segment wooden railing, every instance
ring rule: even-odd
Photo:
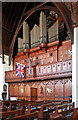
[[[37,79],[35,80],[39,79],[37,80],[42,79],[48,79],[53,78],[64,77],[68,76],[67,77],[72,75],[72,60],[68,60],[66,61],[60,62],[44,65],[38,65],[34,67],[31,67],[31,71],[32,69],[31,74],[30,76],[29,72],[29,68],[25,68],[25,74],[24,78],[23,78],[16,76],[16,70],[12,71],[9,71],[5,72],[5,78],[6,82],[8,82],[13,81],[11,82],[15,81],[14,82],[18,81],[18,83],[21,79],[23,81]]]

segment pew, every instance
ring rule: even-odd
[[[32,113],[36,111],[40,111],[40,118],[44,118],[42,117],[46,115],[43,114],[46,113],[48,111],[52,112],[51,111],[51,109],[49,109],[50,106],[53,107],[57,105],[60,105],[64,103],[64,102],[68,102],[69,101],[57,100],[46,100],[42,101],[5,101],[1,102],[4,104],[2,104],[3,106],[8,105],[10,105],[9,109],[10,111],[9,110],[8,114],[5,113],[6,112],[2,113],[2,117],[4,113],[4,115],[6,119],[6,116],[9,115],[10,115],[18,113],[19,114],[18,112],[20,107],[21,108],[23,109],[20,111],[24,111],[24,115],[26,112],[25,112],[27,107],[28,110],[27,111],[28,114]],[[12,107],[13,105],[18,106],[18,110],[16,111],[13,110],[12,112],[11,109],[12,111]],[[48,107],[48,109],[46,112],[46,107]],[[36,109],[31,109],[34,108]],[[60,101],[62,102],[59,102]]]
[[[8,108],[10,111],[16,109],[16,107],[21,108],[19,106],[21,105],[19,104],[25,103],[29,103],[26,101],[18,101],[14,100],[16,101],[2,101],[2,109],[6,107],[8,107]]]
[[[64,113],[58,114],[50,114],[50,119],[48,120],[52,119],[50,120],[77,120],[77,112],[78,108],[72,108],[72,109],[64,111],[62,112]]]
[[[53,109],[52,113],[49,113],[51,119],[54,119],[56,115],[57,117],[60,113],[61,114],[63,119],[64,118],[66,117],[66,119],[68,114],[73,112],[74,115],[74,112],[73,111],[75,110],[74,105],[74,103],[67,103],[69,104],[65,104],[57,106],[55,107],[57,108]]]
[[[9,120],[24,120],[25,119],[26,120],[26,117],[28,119],[29,118],[33,118],[31,119],[37,118],[37,120],[39,120],[39,112],[37,111],[32,113],[31,113],[19,116],[8,119]]]
[[[50,103],[41,105],[40,112],[40,116],[39,117],[40,119],[49,118],[49,113],[53,111],[54,108],[55,110],[55,107],[62,104],[62,102],[53,102],[55,103]]]
[[[50,115],[50,119],[48,120],[52,119],[50,120],[62,120],[62,115],[60,114],[57,115],[53,114],[55,115]]]
[[[0,118],[1,118],[5,120],[8,119],[6,118],[12,115],[18,115],[16,116],[22,115],[22,109],[17,109],[19,110],[8,111],[4,112],[0,112]]]
[[[4,112],[9,110],[6,108],[0,108],[0,112]]]
[[[73,112],[72,110],[71,116],[67,115],[66,118],[67,116],[67,120],[77,120],[77,112],[78,108],[74,108]]]

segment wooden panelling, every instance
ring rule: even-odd
[[[67,52],[68,50],[72,51],[71,40],[69,40],[62,42],[62,44],[63,45],[59,46],[58,51],[58,61],[64,61],[70,59],[72,59],[72,55],[68,55]]]
[[[17,55],[14,60],[14,70],[16,66],[16,62],[22,64],[26,65],[25,66],[25,74],[24,78],[17,77],[16,74],[16,70],[10,71],[5,72],[5,78],[6,82],[16,82],[32,80],[36,79],[36,80],[38,79],[39,81],[40,77],[44,77],[40,79],[44,79],[45,76],[49,77],[51,79],[53,77],[58,78],[57,75],[60,74],[60,77],[63,77],[67,75],[67,77],[71,75],[72,75],[72,59],[71,61],[72,57],[71,52],[72,48],[71,44],[71,40],[65,40],[67,41],[63,41],[61,46],[56,46],[58,45],[58,41],[48,44],[47,45],[46,51],[45,49],[40,49],[39,47],[38,51],[36,51],[35,47],[31,53],[31,50],[28,51],[30,51],[28,56],[24,54],[23,53],[23,52],[17,54]],[[30,75],[29,68],[29,59],[31,59],[31,73]],[[49,76],[49,75],[53,75],[54,76]],[[35,48],[35,52],[34,50]]]
[[[72,95],[72,83],[71,78],[66,78],[68,79],[58,79],[54,80],[40,81],[32,82],[24,83],[26,82],[18,83],[9,83],[9,94],[10,98],[12,96],[18,97],[18,99],[32,100],[31,99],[31,90],[32,88],[36,88],[37,90],[37,98],[38,100],[42,100],[47,99],[45,100],[54,99],[61,99],[59,98],[64,99],[66,99],[70,96]]]
[[[68,62],[68,71],[72,70],[72,61],[70,59]]]
[[[45,66],[47,67],[46,70],[47,68],[47,73],[50,74],[51,74],[52,70],[51,67],[53,66],[50,65]]]
[[[18,96],[19,91],[18,90],[18,84],[14,84],[14,96]]]
[[[52,96],[50,97],[54,97],[54,81],[50,81],[52,82],[47,83],[46,88],[46,96],[48,97]]]
[[[71,80],[65,80],[65,96],[71,96],[72,94],[71,95],[72,91],[72,87]]]
[[[67,53],[68,50],[72,51],[70,50],[72,50],[71,41],[72,40],[68,40],[63,42],[62,41],[62,45],[58,47],[56,43],[56,46],[54,43],[54,46],[50,47],[47,48],[47,52],[39,49],[40,50],[33,52],[35,51],[30,52],[29,56],[24,55],[22,51],[21,55],[19,52],[17,55],[14,60],[14,69],[15,71],[16,63],[16,62],[26,65],[26,67],[29,66],[29,57],[32,58],[32,63],[33,65],[35,61],[35,65],[36,63],[43,64],[48,64],[53,62],[62,61],[70,59],[72,59],[72,56],[69,56]],[[35,58],[39,57],[38,58],[38,59]]]
[[[9,95],[12,96],[14,95],[14,85],[13,84],[9,84]]]
[[[28,83],[27,85],[26,83],[25,87],[25,91],[24,95],[26,96],[30,96],[31,94],[31,89]]]
[[[24,83],[20,84],[22,83],[19,83],[19,93],[18,91],[20,97],[21,96],[25,96],[25,94]]]
[[[41,77],[41,79],[45,79],[46,76],[47,80],[49,77],[51,79],[52,78],[67,77],[72,76],[72,61],[70,60],[66,60],[68,61],[58,62],[54,63],[45,65],[39,65],[31,67],[31,74],[29,74],[29,68],[27,68],[25,69],[25,73],[24,78],[23,78],[16,76],[16,71],[14,70],[15,71],[10,71],[6,72],[6,82],[16,82],[27,81],[36,79],[37,80],[38,78],[38,81]]]
[[[71,40],[65,40],[67,41],[63,41],[61,45],[59,45],[59,41],[55,41],[51,43],[48,43],[46,48],[43,48],[37,47],[29,50],[29,53],[25,54],[22,52],[17,54],[17,55],[14,60],[14,70],[12,71],[7,71],[5,74],[6,83],[7,81],[9,84],[9,96],[14,96],[19,98],[17,99],[20,99],[31,100],[33,95],[32,91],[36,89],[37,91],[37,99],[35,96],[34,99],[42,100],[47,99],[45,100],[52,99],[68,99],[68,98],[72,93],[72,84],[71,80],[72,74],[72,52]],[[25,74],[24,78],[18,77],[16,75],[16,62],[25,65]],[[30,75],[29,66],[29,61],[31,59],[31,73]]]
[[[63,97],[63,83],[62,82],[64,81],[62,81],[58,80],[60,81],[55,81],[55,97]]]
[[[67,69],[68,63],[67,62],[63,62],[62,67],[62,71],[66,71]]]
[[[59,72],[63,71],[61,70],[62,68],[61,63],[57,63],[57,70],[55,71]]]
[[[32,101],[37,100],[37,88],[31,88],[31,99]]]
[[[39,83],[38,90],[37,94],[38,92],[38,99],[39,97],[43,98],[41,97],[45,98],[45,85],[41,83],[40,85]]]

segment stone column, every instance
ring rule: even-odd
[[[74,44],[72,46],[72,102],[75,102],[75,107],[78,107],[78,27],[77,27],[75,28],[74,29]]]
[[[23,49],[29,49],[29,27],[27,23],[25,21],[23,24]]]
[[[40,43],[44,43],[42,42],[46,43],[46,39],[47,41],[46,36],[47,32],[46,31],[46,15],[44,15],[44,12],[41,12],[40,15]]]

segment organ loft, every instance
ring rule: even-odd
[[[4,2],[0,2],[0,17],[3,16],[0,20],[0,48],[0,119],[5,120],[22,120],[29,119],[35,120],[35,118],[39,120],[45,119],[48,120],[52,119],[53,120],[77,120],[78,116],[78,56],[78,1],[66,2],[61,1],[57,2],[50,1],[34,2],[26,2],[22,0],[22,2],[5,2],[6,0],[2,1]]]
[[[72,94],[72,57],[71,52],[72,50],[71,41],[70,39],[66,39],[67,36],[65,36],[65,38],[66,40],[61,41],[61,39],[63,39],[64,35],[63,37],[65,26],[64,28],[64,23],[61,17],[57,15],[54,11],[50,11],[48,18],[43,10],[42,12],[41,10],[39,20],[39,24],[34,24],[33,29],[32,27],[31,31],[28,24],[26,20],[23,24],[23,38],[19,38],[18,36],[18,52],[14,59],[13,67],[13,71],[9,71],[5,73],[5,79],[6,81],[9,85],[8,89],[9,91],[9,98],[12,97],[17,97],[18,99],[31,100],[46,100],[55,99],[68,100]],[[19,71],[18,72],[16,75],[16,64],[18,63],[24,65],[25,65],[24,72],[24,76],[20,76],[18,75],[23,73]],[[59,44],[59,38],[61,42]],[[31,42],[29,43],[29,38]]]

